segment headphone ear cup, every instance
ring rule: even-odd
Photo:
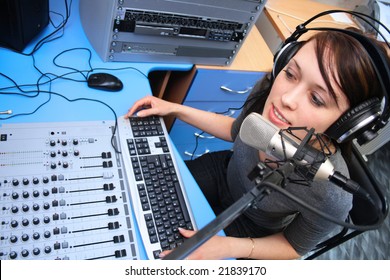
[[[381,112],[381,103],[379,98],[371,98],[351,109],[345,113],[334,123],[326,130],[325,134],[339,143],[344,142],[356,137],[357,134],[365,131],[367,127],[375,120],[377,119]]]
[[[292,41],[283,46],[275,55],[274,58],[274,65],[272,70],[272,74],[273,78],[277,78],[276,77],[283,68],[284,68],[291,58],[295,55],[302,45],[302,42]]]

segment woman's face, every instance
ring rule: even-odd
[[[337,101],[332,97],[320,72],[314,48],[316,42],[310,41],[303,46],[278,75],[275,80],[264,107],[263,116],[277,126],[282,129],[290,127],[301,127],[314,128],[316,133],[322,133],[346,111],[349,107],[349,103],[346,97],[336,85],[335,81],[330,82],[335,90]],[[296,135],[300,137],[305,135]],[[302,134],[306,133],[302,131]]]

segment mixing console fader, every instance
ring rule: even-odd
[[[135,237],[134,225],[131,208],[131,199],[121,157],[114,149],[111,143],[114,122],[98,121],[90,122],[3,124],[0,128],[0,203],[1,209],[0,260],[18,259],[139,259],[139,253]]]

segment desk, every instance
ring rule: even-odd
[[[278,0],[268,0],[263,15],[259,20],[256,25],[272,51],[274,54],[279,48],[281,43],[290,36],[297,26],[317,14],[329,10],[344,10],[338,7],[309,0],[296,0],[292,1]],[[351,24],[338,22],[329,15],[327,15],[313,21],[308,27],[324,27],[345,28],[349,26],[357,27],[351,20]],[[306,34],[301,37],[305,38]]]
[[[71,9],[71,15],[63,33],[60,38],[44,45],[34,56],[35,64],[43,73],[53,73],[60,76],[73,70],[60,68],[53,64],[53,60],[57,55],[66,50],[77,48],[81,49],[69,51],[59,58],[57,62],[62,65],[84,71],[89,69],[88,62],[88,53],[84,48],[89,49],[92,55],[91,60],[91,65],[98,72],[105,72],[113,74],[122,80],[125,88],[119,92],[107,92],[89,89],[81,74],[74,74],[66,77],[81,80],[80,83],[64,79],[58,79],[49,84],[40,86],[40,90],[51,91],[62,95],[69,99],[85,98],[94,99],[104,102],[111,106],[118,116],[125,114],[132,103],[143,96],[151,94],[151,88],[147,77],[150,72],[157,70],[165,70],[186,71],[191,69],[192,65],[181,64],[119,63],[106,63],[102,62],[89,43],[81,26],[79,15],[79,0],[74,0]],[[6,115],[0,115],[0,130],[3,123],[58,122],[114,120],[114,115],[108,108],[97,102],[88,101],[68,102],[63,98],[53,94],[49,102],[32,115],[12,116],[31,112],[37,109],[43,102],[47,101],[50,96],[47,92],[41,92],[37,97],[31,98],[5,93],[13,90],[1,90],[0,101],[0,111],[12,109],[13,113],[10,118]],[[24,56],[6,49],[0,49],[0,59],[1,63],[0,70],[0,88],[12,87],[15,85],[6,76],[12,79],[19,85],[33,85],[22,89],[35,91],[26,95],[35,95],[37,89],[36,85],[41,75],[34,67],[32,56]],[[212,211],[181,158],[177,156],[178,166],[185,184],[198,228],[201,228],[215,217]],[[50,10],[65,14],[64,1],[50,0]],[[26,48],[25,53],[29,52],[37,41],[53,31],[53,26],[48,26],[40,36]],[[50,13],[57,25],[62,20],[60,16]],[[145,251],[140,243],[141,258],[145,258]],[[132,67],[137,70],[128,69],[124,70],[115,70],[123,67]],[[0,177],[7,175],[0,168]],[[44,78],[40,82],[48,80]],[[141,240],[138,232],[138,240]]]

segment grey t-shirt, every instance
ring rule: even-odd
[[[254,207],[247,209],[244,215],[249,219],[258,227],[259,236],[265,235],[263,229],[270,233],[283,231],[286,238],[297,252],[298,254],[303,255],[307,253],[328,236],[338,226],[332,222],[328,221],[276,191],[273,191]],[[316,181],[307,186],[290,182],[285,189],[294,195],[305,201],[309,204],[339,220],[344,221],[352,207],[352,195],[348,193],[339,187],[328,181]],[[245,193],[249,191],[255,186],[255,182],[249,179],[248,175],[253,169],[259,161],[258,151],[242,142],[238,135],[240,127],[244,118],[243,112],[234,122],[232,130],[232,136],[234,140],[233,154],[229,162],[227,176],[228,186],[229,192],[228,196],[234,200],[238,200]],[[330,160],[333,164],[336,170],[349,177],[348,168],[340,152],[338,151],[330,156]],[[302,179],[298,175],[294,174],[290,178]]]

